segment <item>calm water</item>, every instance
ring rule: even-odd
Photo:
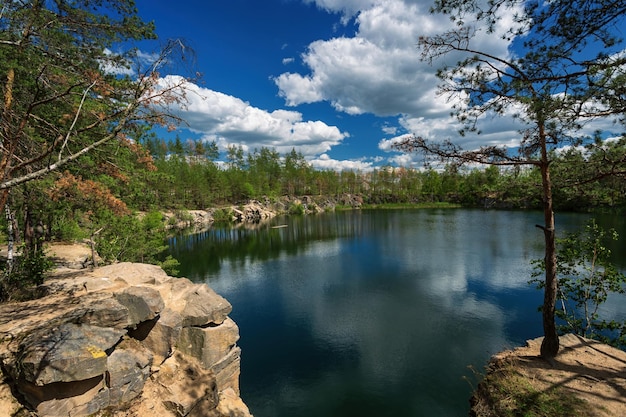
[[[542,233],[534,225],[543,222],[541,213],[465,210],[396,210],[348,212],[301,217],[280,218],[255,230],[216,229],[171,240],[171,252],[182,262],[182,275],[208,284],[233,304],[232,317],[240,327],[242,354],[241,392],[255,417],[466,416],[469,410],[468,399],[476,380],[470,366],[481,372],[491,354],[541,335],[541,318],[537,310],[543,294],[527,285],[530,274],[529,260],[542,257]],[[571,229],[584,223],[588,215],[560,215],[557,227]],[[624,218],[611,216],[599,220],[604,226],[621,228],[626,240]],[[623,244],[615,246],[616,261],[624,263],[626,252]],[[621,303],[613,302],[607,307],[611,314],[620,314]]]

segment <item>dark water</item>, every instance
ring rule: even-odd
[[[541,213],[465,210],[396,210],[350,212],[278,219],[255,230],[235,229],[212,229],[203,233],[171,239],[171,251],[182,262],[182,275],[199,282],[205,282],[230,301],[235,309],[231,315],[240,327],[242,355],[241,392],[255,417],[467,416],[469,408],[468,399],[477,380],[471,368],[481,372],[491,354],[541,335],[541,318],[537,310],[543,295],[527,284],[531,269],[528,261],[542,256],[542,232],[533,225],[543,222]],[[561,215],[557,221],[560,229],[573,229],[583,224],[589,215]],[[626,239],[626,228],[622,217],[608,216],[598,220],[606,227],[620,227]],[[625,252],[623,243],[615,246],[616,260],[624,267]],[[622,303],[614,302],[608,304],[609,314],[621,314]]]

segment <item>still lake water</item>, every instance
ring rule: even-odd
[[[170,242],[171,253],[181,261],[181,274],[197,282],[205,282],[234,305],[231,316],[240,327],[242,355],[241,395],[255,417],[297,417],[466,416],[469,410],[468,400],[476,380],[472,368],[480,372],[492,354],[517,345],[542,334],[541,319],[536,307],[542,302],[542,293],[527,284],[531,271],[530,260],[542,257],[543,235],[534,225],[542,223],[542,213],[445,209],[441,210],[409,210],[345,211],[314,216],[279,218],[254,230],[213,228],[205,232],[173,238]],[[589,215],[566,214],[557,216],[557,227],[570,231],[584,224]],[[618,228],[626,240],[626,227],[621,216],[607,216],[597,219],[602,226]],[[618,263],[625,268],[626,251],[623,242],[613,248]],[[623,314],[621,302],[608,303],[609,314]]]

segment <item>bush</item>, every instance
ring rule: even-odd
[[[162,214],[157,211],[148,212],[141,220],[133,215],[119,216],[107,211],[99,212],[95,227],[98,227],[99,232],[94,237],[97,253],[107,262],[120,262],[124,261],[149,263],[160,265],[171,275],[175,275],[177,271],[178,261],[166,254],[168,247],[166,243],[166,229]]]
[[[26,294],[30,289],[43,283],[45,274],[53,268],[54,264],[50,258],[45,253],[41,245],[30,249],[25,245],[21,245],[16,251],[17,255],[13,260],[13,264],[9,266],[6,260],[3,266],[3,275],[0,287],[0,301],[5,301],[14,298],[30,297]]]
[[[180,272],[179,270],[180,262],[176,259],[174,258],[170,255],[168,255],[163,262],[159,262],[159,266],[170,276],[178,276]]]
[[[289,208],[288,212],[292,215],[303,215],[305,212],[305,208],[303,204],[299,203],[292,203]]]
[[[214,222],[219,223],[232,223],[233,221],[233,213],[232,209],[228,208],[224,208],[222,209],[218,209],[214,211],[212,215],[213,217]]]
[[[73,219],[67,218],[63,216],[56,216],[55,220],[53,225],[51,225],[51,230],[54,234],[54,239],[68,242],[79,241],[87,237],[87,233],[83,231],[77,221]]]
[[[618,236],[614,229],[605,231],[591,219],[582,232],[570,233],[561,239],[557,239],[557,259],[558,299],[561,305],[555,314],[562,324],[557,327],[561,333],[571,332],[581,336],[595,339],[619,347],[626,347],[626,322],[604,319],[600,317],[600,306],[606,302],[610,294],[626,294],[626,275],[620,273],[610,261],[611,252],[606,246],[608,239],[617,240]],[[534,260],[535,270],[532,277],[538,277],[545,271],[544,260]],[[545,283],[536,278],[529,282],[536,284],[539,289],[543,289]]]

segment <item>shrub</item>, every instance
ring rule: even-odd
[[[617,240],[618,234],[612,229],[606,232],[591,219],[582,232],[569,233],[563,238],[557,240],[557,260],[558,298],[561,307],[555,313],[561,323],[557,329],[562,333],[572,332],[581,336],[596,339],[615,346],[626,346],[626,323],[600,317],[600,306],[606,302],[610,294],[626,294],[626,275],[620,273],[610,261],[611,252],[606,246],[608,239]],[[545,269],[543,260],[535,260],[533,277],[541,276]],[[529,282],[536,284],[539,289],[544,288],[544,282],[536,278]]]
[[[303,204],[299,203],[292,203],[289,208],[289,214],[296,215],[303,215],[305,212],[305,208]]]
[[[27,294],[32,288],[42,284],[46,273],[51,270],[54,265],[52,261],[45,253],[44,249],[39,245],[35,248],[27,248],[25,244],[16,249],[17,255],[13,260],[12,266],[5,261],[3,268],[3,276],[0,282],[0,301],[5,301],[14,298],[21,298],[25,297],[30,298]]]

